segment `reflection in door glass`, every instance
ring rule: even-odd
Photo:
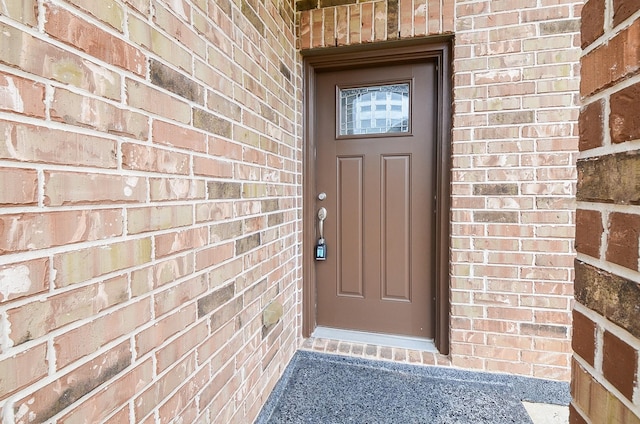
[[[339,122],[339,135],[343,136],[348,135],[378,134],[387,133],[409,133],[409,83],[388,85],[343,89],[339,90],[340,103]]]

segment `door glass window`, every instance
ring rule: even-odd
[[[394,84],[365,87],[339,89],[339,136],[393,133],[408,133],[410,128],[409,115],[409,107],[410,103],[409,94],[410,90],[409,83]]]

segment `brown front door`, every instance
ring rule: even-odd
[[[434,338],[434,279],[435,167],[436,67],[435,61],[424,59],[418,62],[370,68],[320,72],[316,74],[315,136],[317,141],[316,186],[316,210],[325,207],[327,212],[323,227],[327,253],[327,261],[316,261],[317,325],[326,327],[429,338]]]

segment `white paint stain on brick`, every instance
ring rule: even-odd
[[[191,187],[191,182],[188,180],[174,180],[169,180],[169,184],[171,191],[176,197],[181,198],[189,194]]]
[[[7,300],[10,295],[26,293],[30,290],[32,282],[29,276],[30,272],[29,267],[22,265],[8,268],[0,270],[0,292],[3,301]]]
[[[87,67],[91,72],[91,76],[93,79],[93,83],[99,92],[108,92],[110,91],[109,87],[113,86],[115,83],[115,76],[108,71],[104,68],[88,61],[83,61],[83,65]]]
[[[98,308],[101,309],[107,308],[109,304],[108,295],[106,291],[105,292],[104,284],[99,284],[98,287],[98,292],[95,298],[95,303]]]
[[[4,353],[8,351],[14,344],[13,340],[10,338],[11,328],[11,324],[6,315],[6,313],[0,313],[0,352]]]
[[[4,77],[5,85],[0,85],[0,106],[9,109],[13,110],[17,112],[24,112],[24,102],[17,87],[13,79],[9,77]]]
[[[13,143],[13,137],[12,132],[15,127],[12,125],[6,125],[4,133],[4,142],[8,156],[11,158],[20,159],[20,156],[17,151]],[[20,136],[16,135],[16,138]]]
[[[188,17],[185,11],[182,0],[171,0],[170,3],[171,9],[175,11],[180,17],[188,21]]]
[[[139,181],[139,177],[130,177],[125,180],[124,196],[128,197],[132,196],[133,192],[133,188],[137,187]]]
[[[2,410],[2,423],[14,423],[16,418],[14,411],[14,402],[10,400],[4,405],[4,406]],[[22,411],[22,406],[18,411],[18,416]]]

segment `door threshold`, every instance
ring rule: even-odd
[[[367,344],[390,347],[402,348],[437,353],[433,339],[406,336],[375,333],[340,329],[317,326],[311,336],[315,338],[321,338],[334,340]]]

